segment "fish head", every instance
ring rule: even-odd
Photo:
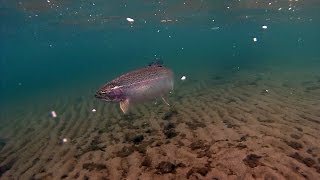
[[[119,86],[111,82],[106,84],[96,92],[95,97],[104,101],[108,101],[117,102],[122,101],[124,98],[125,100],[124,95],[121,86]]]

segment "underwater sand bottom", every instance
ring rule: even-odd
[[[121,114],[118,105],[103,103],[89,97],[81,97],[72,101],[61,100],[49,105],[39,105],[22,112],[16,113],[14,120],[8,115],[1,129],[1,138],[4,140],[0,158],[2,179],[188,179],[320,179],[320,80],[312,76],[308,79],[299,81],[295,79],[289,81],[276,78],[269,74],[249,73],[240,73],[227,79],[219,75],[213,75],[207,79],[199,81],[190,79],[182,83],[178,82],[176,92],[169,97],[172,107],[165,106],[161,101],[134,106],[130,115],[125,116]],[[48,106],[52,107],[58,114],[57,118],[48,117]],[[62,142],[65,137],[68,142]],[[94,107],[97,111],[91,112]]]

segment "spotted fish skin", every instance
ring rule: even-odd
[[[174,82],[174,76],[173,72],[169,69],[161,65],[152,65],[147,67],[132,71],[125,74],[107,83],[101,88],[97,92],[95,95],[96,98],[106,101],[116,102],[120,102],[121,109],[125,114],[128,110],[129,104],[147,101],[159,97],[163,97],[171,91],[173,90]]]

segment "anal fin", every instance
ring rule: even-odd
[[[128,113],[129,109],[129,99],[125,99],[124,101],[120,101],[120,107],[123,113],[126,114]]]

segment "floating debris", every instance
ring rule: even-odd
[[[69,140],[67,138],[63,138],[62,142],[65,143]]]
[[[213,28],[209,28],[212,30],[217,30],[221,27],[211,27]]]
[[[56,119],[57,115],[55,111],[51,111],[51,115],[54,119],[55,117]]]
[[[92,112],[96,112],[96,109],[92,109]]]
[[[169,22],[172,22],[172,20],[170,19],[163,19],[159,21],[163,23]]]
[[[127,17],[129,18],[126,18],[127,21],[131,23],[135,22],[134,21],[134,19]]]
[[[253,40],[255,42],[257,42],[257,38],[254,37]]]
[[[182,76],[181,79],[182,81],[186,80],[186,76]]]

